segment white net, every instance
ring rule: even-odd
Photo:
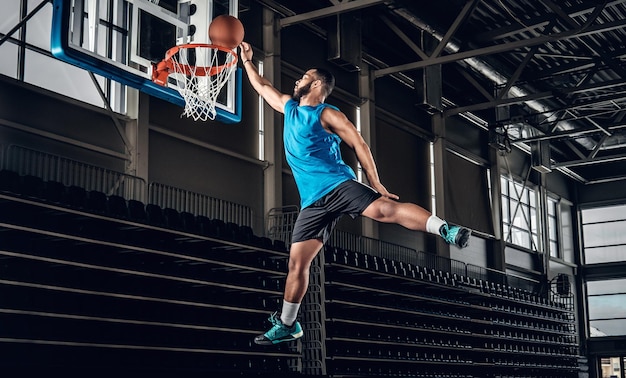
[[[185,105],[183,115],[192,118],[196,121],[214,120],[217,114],[216,105],[220,92],[231,76],[236,68],[236,54],[218,49],[209,45],[200,45],[181,48],[175,55],[171,57],[172,67],[170,78],[176,80],[176,88],[185,101]]]

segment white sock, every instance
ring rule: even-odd
[[[441,226],[447,224],[445,221],[441,219],[434,215],[431,215],[428,219],[426,223],[426,231],[428,232],[436,235],[440,235],[439,229],[440,231]]]
[[[282,310],[280,318],[282,323],[287,326],[291,326],[295,323],[300,305],[300,303],[293,303],[283,300]]]

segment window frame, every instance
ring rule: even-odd
[[[502,223],[503,240],[508,244],[521,248],[524,248],[539,253],[543,252],[541,241],[541,231],[539,197],[538,189],[535,186],[522,183],[520,181],[505,175],[500,175],[501,183]],[[517,243],[514,239],[512,231],[527,235],[527,245]],[[514,223],[520,219],[525,223],[526,229],[521,225]],[[518,211],[527,211],[519,217]],[[514,214],[516,219],[511,219]],[[521,189],[521,193],[516,189]],[[523,197],[527,197],[525,202]],[[513,187],[513,193],[510,192]]]
[[[546,218],[547,222],[546,229],[546,247],[548,248],[548,252],[551,258],[559,259],[563,260],[563,253],[562,242],[563,238],[562,231],[562,221],[561,217],[562,213],[561,204],[561,199],[555,196],[548,194],[546,203],[548,207],[546,210]],[[551,204],[554,204],[554,215],[550,215]],[[554,219],[554,239],[552,236],[552,219]],[[552,247],[553,243],[556,247],[555,252]]]

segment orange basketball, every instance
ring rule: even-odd
[[[208,34],[212,44],[222,46],[233,49],[240,45],[244,38],[244,29],[243,25],[239,19],[230,15],[220,15],[215,17],[209,26]]]

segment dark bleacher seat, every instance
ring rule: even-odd
[[[64,202],[68,205],[76,208],[83,209],[86,207],[87,199],[87,193],[85,189],[78,186],[72,185],[67,188]]]
[[[164,220],[163,211],[161,207],[155,204],[147,204],[145,208],[146,213],[147,217],[147,222],[153,225],[161,226],[164,225]]]
[[[62,183],[55,181],[47,181],[44,183],[44,187],[43,198],[47,201],[54,203],[63,203],[66,193],[66,187]]]
[[[112,195],[108,197],[107,206],[107,214],[112,217],[120,219],[128,219],[129,213],[126,201],[123,197],[116,195]]]
[[[90,211],[97,213],[102,214],[106,213],[107,209],[107,197],[105,193],[96,190],[90,190],[87,194],[86,208]]]
[[[163,224],[167,227],[173,229],[180,229],[181,227],[181,222],[180,215],[178,211],[172,208],[166,208],[162,210],[163,218]]]
[[[380,258],[377,256],[372,256],[370,260],[370,268],[376,271],[380,271],[381,269],[381,263],[382,265]]]
[[[239,241],[240,228],[239,225],[233,222],[226,222],[225,225],[223,238],[227,240],[240,242]]]
[[[256,241],[257,245],[258,246],[265,249],[273,249],[273,244],[272,240],[266,237],[258,237],[258,240]]]
[[[196,216],[195,221],[197,230],[200,234],[205,235],[210,235],[211,223],[211,219],[205,216],[199,215],[200,216]]]
[[[356,265],[361,268],[370,269],[370,262],[369,255],[364,253],[357,253],[356,256]]]
[[[43,199],[44,188],[44,184],[43,180],[39,177],[31,175],[25,175],[20,178],[19,193],[25,196],[39,199]]]
[[[129,219],[134,221],[141,222],[146,222],[147,220],[146,208],[143,202],[136,200],[128,200],[127,204],[129,215]]]
[[[347,263],[348,252],[338,247],[330,247],[331,254],[331,258],[330,262],[346,265]]]
[[[283,252],[287,251],[287,247],[286,243],[282,240],[275,239],[274,241],[273,239],[273,249],[277,251]]]
[[[186,212],[180,212],[180,224],[182,229],[186,231],[194,233],[198,232],[198,230],[196,226],[196,218],[192,213]]]
[[[20,177],[16,172],[8,170],[0,170],[0,191],[15,193],[18,193],[20,188]]]
[[[220,238],[224,238],[226,225],[225,222],[219,219],[211,219],[209,226],[208,233],[208,235],[213,237]]]
[[[237,237],[237,241],[240,243],[250,245],[253,243],[254,235],[252,228],[248,226],[239,226],[238,229],[239,231]]]

